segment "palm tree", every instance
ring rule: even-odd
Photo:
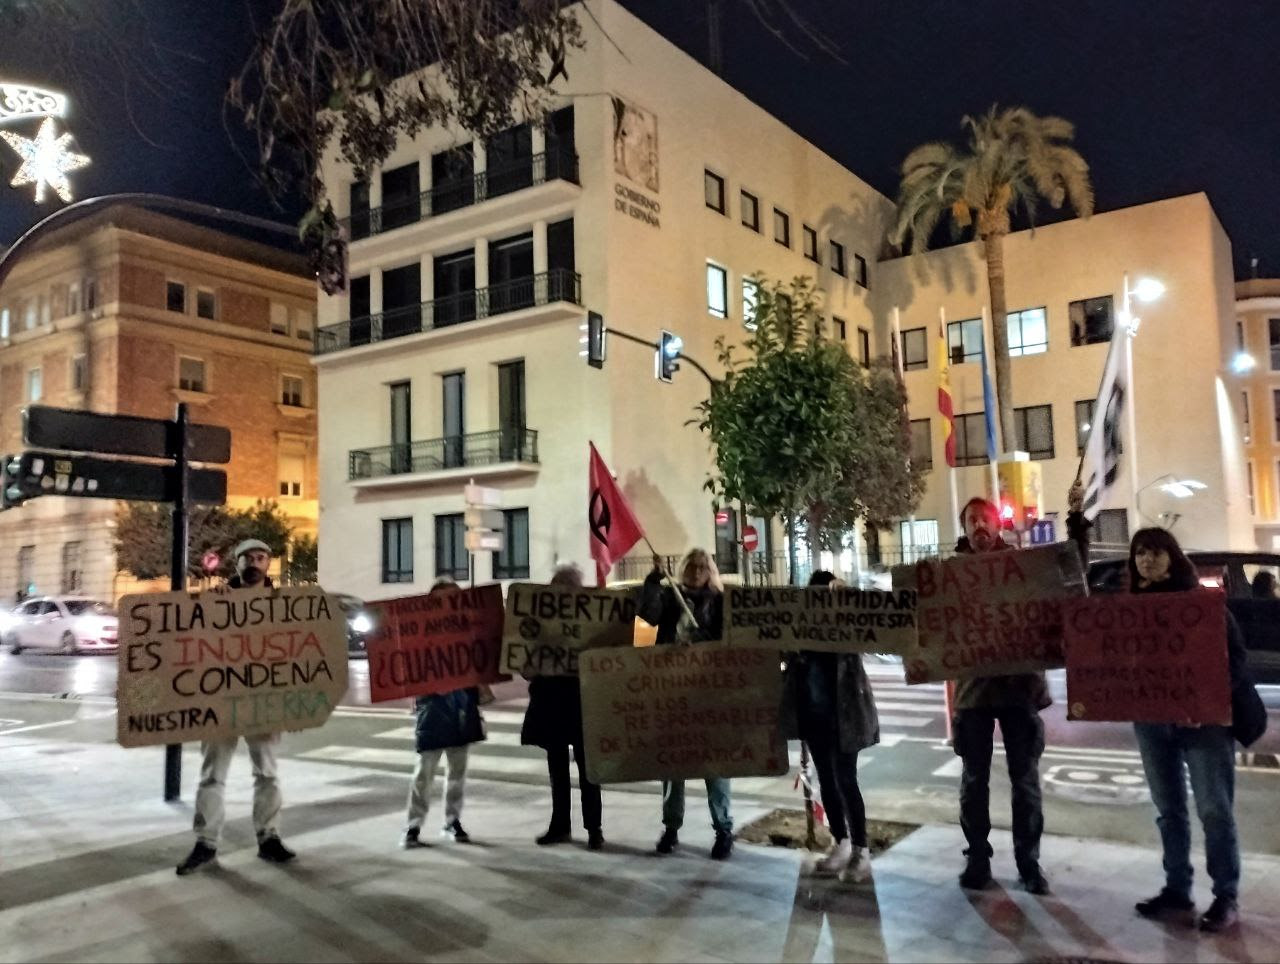
[[[1011,212],[1021,206],[1032,222],[1040,199],[1057,209],[1066,203],[1082,218],[1092,215],[1094,200],[1087,162],[1071,145],[1075,127],[1061,117],[1041,117],[1024,108],[1000,109],[994,105],[984,116],[963,118],[963,127],[969,131],[969,144],[962,150],[942,141],[916,147],[903,161],[896,224],[891,239],[899,247],[909,234],[911,253],[924,252],[937,225],[949,214],[953,237],[974,226],[986,260],[994,343],[995,384],[1003,450],[1011,451],[1015,446],[1002,240],[1010,231]]]

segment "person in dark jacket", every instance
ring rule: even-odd
[[[719,640],[722,632],[723,608],[723,587],[714,561],[705,550],[694,548],[683,558],[681,566],[680,592],[688,608],[687,612],[671,585],[662,585],[666,576],[660,559],[655,556],[653,571],[646,577],[638,607],[638,616],[657,627],[656,644],[661,645],[677,643],[685,644]],[[728,859],[733,848],[733,826],[730,811],[730,780],[723,778],[708,778],[705,782],[715,839],[711,854],[712,859]],[[685,805],[684,780],[663,781],[663,832],[655,846],[658,854],[670,854],[678,844],[678,832],[683,822]]]
[[[419,836],[432,798],[436,770],[442,755],[446,758],[445,820],[440,836],[461,843],[468,843],[471,839],[459,821],[464,800],[465,780],[469,745],[486,739],[483,722],[479,709],[479,691],[476,686],[444,693],[421,696],[416,699],[415,747],[417,759],[409,793],[407,825],[401,843],[406,850],[426,846]],[[456,591],[456,585],[447,577],[442,577],[432,588],[431,593]]]
[[[577,676],[535,676],[529,682],[529,701],[521,732],[521,743],[545,748],[552,795],[552,812],[548,830],[535,840],[540,846],[571,842],[571,787],[569,767],[569,751],[571,747],[578,772],[583,824],[588,836],[588,850],[603,849],[601,787],[587,779],[584,745],[580,681]],[[581,588],[584,581],[579,566],[568,564],[556,568],[549,585]]]
[[[1186,726],[1138,722],[1133,724],[1162,839],[1165,886],[1156,896],[1136,903],[1136,912],[1145,917],[1177,916],[1190,917],[1195,911],[1191,896],[1193,869],[1190,857],[1191,831],[1187,808],[1186,785],[1188,772],[1197,811],[1204,830],[1208,873],[1212,881],[1213,902],[1199,920],[1201,930],[1216,932],[1238,924],[1237,905],[1241,865],[1233,808],[1235,764],[1234,739],[1230,727],[1218,725]],[[1172,535],[1162,528],[1144,528],[1136,532],[1131,542],[1128,567],[1131,593],[1199,591],[1197,572]],[[1227,615],[1228,667],[1233,689],[1246,678],[1246,651],[1240,629],[1229,611]]]
[[[1038,766],[1044,747],[1044,728],[1039,712],[1052,704],[1043,672],[964,679],[956,682],[953,722],[953,746],[963,763],[960,791],[961,824],[967,843],[967,864],[958,881],[967,889],[984,889],[991,881],[989,787],[995,724],[999,723],[1011,785],[1012,827],[1016,864],[1021,881],[1030,894],[1048,894],[1048,883],[1039,865],[1039,849],[1043,828],[1042,800]],[[987,553],[1011,549],[1002,539],[997,507],[984,498],[972,498],[964,507],[959,520],[965,535],[958,540],[956,553]]]
[[[879,742],[879,725],[873,694],[858,653],[799,652],[788,660],[784,686],[788,701],[794,707],[799,736],[808,744],[818,777],[822,801],[834,842],[826,855],[814,867],[820,873],[840,875],[842,881],[862,883],[871,875],[864,801],[858,784],[857,763],[858,752]],[[823,569],[813,574],[808,585],[834,588],[843,584],[830,572]]]
[[[201,776],[196,795],[193,827],[197,840],[191,852],[175,870],[179,876],[188,875],[215,860],[225,817],[224,801],[226,780],[239,740],[233,737],[225,740],[205,740],[201,742],[202,759]],[[282,797],[278,781],[276,751],[281,735],[277,732],[245,736],[254,778],[253,819],[259,844],[258,856],[269,862],[283,864],[293,859],[296,854],[282,843],[279,832]],[[224,586],[213,589],[215,593],[244,588],[272,588],[273,582],[267,573],[273,554],[266,543],[256,539],[245,539],[234,548],[232,556],[236,571]]]

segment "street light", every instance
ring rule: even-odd
[[[1140,303],[1150,303],[1161,297],[1166,289],[1164,284],[1155,278],[1142,277],[1131,287],[1128,272],[1123,275],[1123,290],[1121,318],[1126,334],[1125,351],[1126,377],[1128,446],[1132,503],[1136,522],[1140,522],[1142,514],[1139,507],[1138,466],[1136,438],[1136,404],[1133,368],[1133,343],[1141,320],[1132,313],[1132,300],[1136,298]]]
[[[1234,374],[1241,375],[1246,374],[1251,371],[1256,367],[1257,363],[1256,359],[1250,353],[1243,351],[1238,351],[1231,361],[1231,368]]]
[[[1174,498],[1182,500],[1192,498],[1199,492],[1206,490],[1208,486],[1199,480],[1188,478],[1180,478],[1173,474],[1166,473],[1139,489],[1136,499],[1148,490],[1154,488]],[[1181,517],[1181,513],[1161,512],[1156,517],[1152,517],[1141,511],[1140,505],[1137,505],[1139,516],[1144,516],[1168,529],[1172,528],[1176,521]]]

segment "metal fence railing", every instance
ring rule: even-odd
[[[538,463],[538,431],[525,428],[512,428],[349,451],[349,481],[512,462]]]

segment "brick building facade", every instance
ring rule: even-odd
[[[22,408],[31,403],[161,418],[172,418],[177,401],[188,401],[193,421],[230,427],[233,457],[227,466],[229,506],[246,507],[261,499],[275,499],[300,532],[316,532],[315,378],[309,360],[313,340],[315,290],[304,260],[295,254],[127,205],[116,205],[51,233],[23,255],[0,289],[0,452],[22,450]],[[76,592],[111,599],[135,587],[132,580],[116,571],[114,547],[117,504],[106,500],[43,497],[0,515],[0,599],[12,599],[17,592]]]

